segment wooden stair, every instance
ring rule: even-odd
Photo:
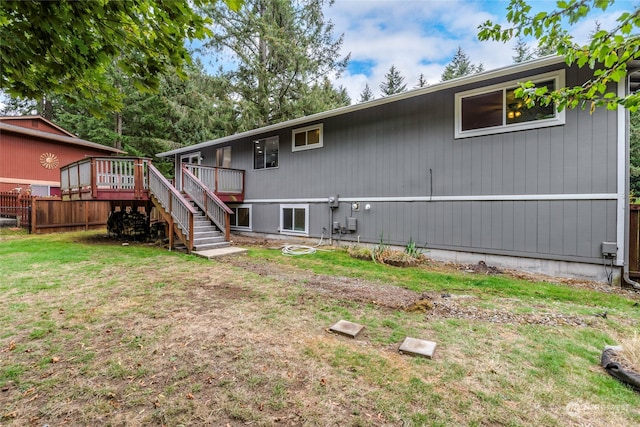
[[[211,249],[221,248],[230,246],[229,242],[225,240],[225,236],[204,214],[192,200],[185,194],[183,194],[188,201],[198,210],[198,214],[194,215],[193,230],[193,251],[201,251]]]

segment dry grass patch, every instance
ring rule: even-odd
[[[74,425],[351,426],[491,425],[556,426],[603,425],[640,423],[640,397],[598,368],[599,352],[616,336],[627,336],[640,319],[632,298],[610,295],[599,303],[608,304],[611,315],[582,325],[529,322],[538,311],[558,316],[596,309],[567,299],[560,305],[542,296],[506,295],[491,282],[481,282],[474,276],[442,272],[442,280],[416,269],[416,289],[407,289],[407,278],[398,278],[399,269],[370,263],[346,264],[345,271],[355,272],[357,277],[336,273],[335,267],[351,261],[346,251],[306,258],[276,257],[254,249],[253,256],[209,261],[134,244],[124,248],[91,234],[88,240],[80,233],[67,236],[22,237],[0,245],[0,256],[13,256],[14,266],[0,265],[0,286],[0,372],[0,424],[10,426]],[[397,348],[406,336],[435,340],[438,344],[434,360],[399,355]],[[366,326],[356,340],[328,333],[327,328],[341,318]],[[43,286],[43,267],[56,274],[56,286]],[[406,307],[429,296],[424,312],[407,312]],[[322,274],[314,273],[304,262],[318,263]],[[378,269],[379,279],[367,278],[373,267]],[[503,313],[520,313],[522,317],[509,317]],[[491,320],[496,313],[503,317],[501,321]],[[485,292],[492,292],[493,307]],[[31,253],[35,248],[50,255]]]

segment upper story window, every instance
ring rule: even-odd
[[[319,148],[323,146],[323,124],[318,124],[313,126],[292,130],[292,151],[298,151],[310,149]]]
[[[274,168],[278,167],[279,137],[271,137],[254,141],[254,169],[259,169]]]
[[[460,138],[552,126],[564,124],[565,120],[564,111],[558,113],[554,105],[543,106],[539,104],[528,109],[524,104],[523,100],[515,97],[515,91],[518,86],[517,80],[455,94],[455,137]],[[538,87],[546,86],[551,91],[564,86],[565,75],[564,70],[535,76],[530,79]]]

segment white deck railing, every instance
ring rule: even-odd
[[[225,236],[225,240],[229,241],[230,235],[230,229],[229,216],[233,213],[211,190],[206,187],[200,179],[190,172],[188,168],[184,167],[182,173],[182,180],[183,190],[198,206],[205,214],[218,228],[224,232]]]
[[[208,188],[217,194],[221,194],[225,193],[232,194],[244,194],[244,171],[235,169],[231,169],[190,164],[182,165],[192,174],[196,177]]]
[[[149,164],[148,168],[149,186],[150,191],[158,201],[165,211],[169,213],[182,233],[187,242],[186,246],[190,252],[193,248],[193,218],[196,211],[187,201],[169,182],[153,165]]]

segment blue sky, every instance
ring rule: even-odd
[[[344,86],[355,103],[367,82],[376,97],[380,96],[379,86],[390,67],[394,64],[404,77],[408,88],[416,87],[420,73],[424,75],[428,83],[438,83],[444,69],[460,45],[474,64],[481,63],[488,70],[511,64],[514,43],[480,42],[477,38],[477,27],[486,20],[506,24],[506,8],[509,2],[502,0],[336,0],[332,7],[325,7],[325,19],[333,21],[335,35],[344,34],[343,55],[351,53],[351,60],[347,71],[339,78],[334,80],[334,84]],[[615,5],[604,13],[595,14],[579,22],[571,31],[577,41],[585,41],[598,21],[604,30],[612,26],[621,9],[632,9],[637,0],[618,0]],[[554,9],[556,2],[546,0],[529,1],[535,11]],[[529,44],[535,47],[535,41],[530,39]]]

